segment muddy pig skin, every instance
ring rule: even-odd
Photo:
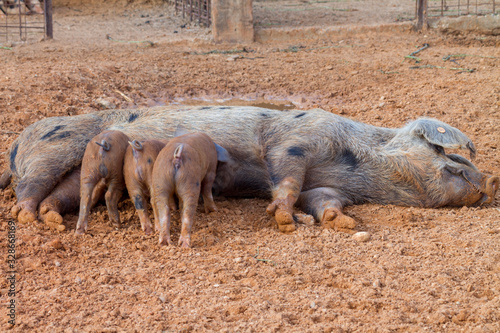
[[[65,226],[63,224],[63,219],[62,215],[73,210],[73,208],[79,204],[80,200],[80,181],[81,169],[77,168],[64,177],[62,180],[47,197],[40,203],[39,212],[40,219],[49,226],[53,228],[61,231],[65,230]]]
[[[118,202],[125,188],[123,173],[124,156],[127,148],[129,139],[124,133],[114,130],[109,130],[101,133],[91,139],[86,148],[83,158],[81,170],[80,187],[80,211],[75,233],[79,235],[86,232],[88,224],[88,218],[93,202],[106,188],[105,199],[109,217],[112,223],[118,227],[120,224],[120,218],[118,208]]]
[[[18,201],[15,211],[30,215],[54,187],[65,173],[80,164],[87,142],[95,135],[105,129],[120,130],[130,137],[140,140],[171,138],[179,125],[189,131],[206,133],[218,144],[226,148],[236,165],[234,176],[220,184],[217,178],[214,184],[214,192],[227,196],[267,197],[272,199],[267,211],[276,218],[280,230],[287,232],[294,230],[292,211],[294,205],[313,216],[323,225],[338,228],[352,228],[355,222],[341,212],[345,205],[369,203],[427,207],[456,206],[476,206],[492,202],[499,185],[499,178],[481,173],[470,161],[459,155],[446,153],[446,149],[465,149],[474,157],[476,150],[470,139],[456,128],[437,120],[424,118],[413,121],[400,128],[384,128],[358,122],[317,109],[305,111],[280,111],[254,107],[205,106],[197,107],[176,105],[146,109],[105,111],[76,116],[45,119],[31,125],[13,142],[7,154],[9,166],[0,180],[13,179]]]
[[[191,244],[191,230],[196,209],[200,194],[203,198],[205,213],[216,211],[216,207],[212,195],[212,188],[215,178],[218,159],[216,146],[209,136],[203,133],[189,133],[171,139],[159,154],[153,168],[153,203],[157,221],[159,221],[159,244],[164,245],[171,245],[170,231],[171,217],[170,209],[175,208],[175,195],[179,199],[182,225],[180,237],[178,243],[181,247],[189,248]]]
[[[151,221],[148,215],[148,202],[152,192],[152,172],[155,161],[159,153],[165,145],[167,141],[151,140],[141,142],[136,140],[130,142],[125,154],[123,171],[126,185],[130,197],[133,202],[141,223],[142,230],[148,235],[152,233],[152,226]],[[157,220],[155,226],[158,231]]]

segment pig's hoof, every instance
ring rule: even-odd
[[[49,211],[45,213],[47,214],[42,215],[42,218],[46,224],[50,223],[61,224],[63,223],[63,217],[58,213],[54,211]]]
[[[11,210],[11,214],[13,218],[17,218],[21,210],[22,209],[20,205],[14,205]]]
[[[315,220],[313,216],[308,214],[299,213],[293,215],[296,222],[311,226],[312,226],[315,224]]]
[[[278,209],[275,214],[275,218],[278,224],[278,227],[280,231],[284,233],[288,233],[292,232],[296,230],[292,213],[289,212],[284,210]]]
[[[341,231],[348,232],[356,227],[356,223],[354,219],[343,214],[336,209],[327,209],[324,213],[323,219],[321,224],[326,227]]]
[[[36,215],[32,212],[25,209],[22,209],[17,216],[19,223],[23,224],[30,223],[34,222],[36,219]]]
[[[266,209],[266,211],[269,215],[273,216],[275,213],[277,209],[277,204],[273,202],[271,204],[270,203]]]
[[[65,225],[51,222],[48,222],[46,219],[45,224],[51,228],[61,232],[65,230],[66,229]]]
[[[44,215],[50,211],[51,211],[51,208],[49,206],[45,205],[41,205],[39,211],[40,215]]]

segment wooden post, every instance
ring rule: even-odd
[[[418,0],[417,21],[417,30],[420,31],[423,29],[427,29],[427,12],[428,0]]]
[[[212,31],[215,42],[244,43],[250,43],[254,41],[254,32],[253,19],[252,0],[213,0],[211,8],[212,14]]]
[[[53,18],[52,13],[53,15],[52,4],[52,0],[44,0],[44,8],[45,28],[45,35],[46,39],[53,39]]]

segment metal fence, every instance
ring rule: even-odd
[[[176,14],[182,11],[182,17],[184,18],[188,17],[191,22],[196,21],[201,25],[203,24],[208,28],[211,24],[211,0],[167,0],[168,3],[175,6],[175,10]]]
[[[500,1],[492,0],[429,0],[428,5],[428,17],[445,16],[454,16],[475,15],[498,14],[500,13]]]
[[[46,0],[42,3],[37,0],[0,0],[0,42],[4,43],[13,42],[20,42],[35,41],[45,37],[52,38],[52,0]]]

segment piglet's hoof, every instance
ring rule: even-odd
[[[171,241],[170,237],[164,237],[160,236],[159,241],[159,245],[168,245],[168,246],[172,245],[172,241]]]
[[[344,232],[351,233],[356,232],[353,230],[356,226],[356,223],[354,219],[343,214],[337,209],[330,208],[325,210],[321,224],[322,226]]]
[[[146,226],[143,230],[146,236],[147,234],[148,236],[152,234],[153,232],[151,224],[150,226]]]
[[[85,234],[85,230],[82,228],[79,228],[75,229],[75,235],[77,236],[81,236]]]
[[[185,237],[181,236],[179,239],[178,245],[182,248],[190,248],[190,239],[189,237]]]

